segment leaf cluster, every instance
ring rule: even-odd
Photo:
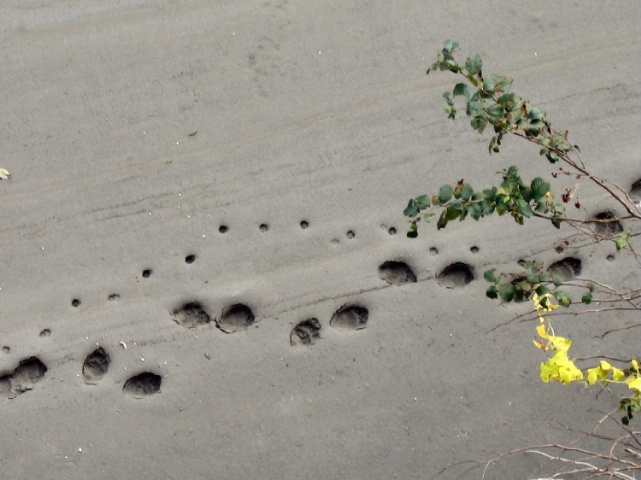
[[[421,220],[430,221],[436,217],[435,209],[441,210],[437,223],[437,229],[445,228],[449,222],[456,219],[463,222],[468,216],[476,220],[496,212],[500,216],[510,214],[518,224],[523,224],[525,218],[529,218],[536,214],[543,215],[548,214],[553,225],[559,228],[563,218],[563,205],[555,203],[550,188],[550,184],[539,177],[535,178],[528,184],[520,177],[517,167],[512,166],[502,172],[503,180],[499,186],[477,191],[462,179],[454,185],[442,185],[437,195],[430,196],[425,194],[410,200],[403,214],[412,219],[407,237],[414,238],[418,236],[417,222]]]
[[[512,79],[502,75],[492,75],[485,77],[482,72],[483,62],[479,53],[472,53],[461,66],[454,56],[460,45],[457,41],[447,40],[435,63],[427,71],[428,75],[432,70],[449,71],[463,77],[464,81],[456,84],[452,91],[447,91],[443,95],[447,105],[445,111],[450,119],[455,119],[458,112],[456,97],[463,97],[465,104],[465,114],[471,118],[470,125],[481,134],[488,125],[492,126],[495,134],[489,144],[489,151],[499,153],[504,134],[517,134],[532,140],[541,146],[540,153],[552,163],[558,162],[562,156],[579,148],[568,141],[568,132],[559,133],[553,129],[544,112],[511,91]]]

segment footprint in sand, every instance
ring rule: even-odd
[[[123,392],[135,398],[141,398],[161,392],[160,391],[162,380],[161,376],[154,373],[146,371],[131,377],[126,381],[123,387]]]
[[[379,277],[388,283],[394,285],[400,285],[408,283],[417,283],[417,277],[413,271],[406,263],[399,261],[387,261],[379,266]]]
[[[85,358],[82,370],[84,381],[88,384],[95,384],[108,372],[111,360],[106,351],[102,347],[98,347]]]
[[[369,315],[368,309],[360,305],[347,304],[342,306],[335,312],[330,321],[331,326],[338,329],[349,330],[360,330],[365,328],[367,324]]]
[[[291,332],[290,337],[290,345],[313,345],[316,340],[320,339],[320,335],[321,325],[317,318],[311,318],[306,320],[305,320],[298,323]]]
[[[441,273],[437,275],[437,282],[441,285],[447,288],[452,289],[464,287],[475,279],[474,270],[470,265],[462,262],[456,262],[449,265],[442,270]]]
[[[12,399],[27,391],[32,390],[34,385],[43,379],[48,369],[46,365],[37,357],[30,357],[21,360],[16,368],[11,372],[0,376],[0,397]]]

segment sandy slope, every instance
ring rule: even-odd
[[[488,332],[527,307],[498,308],[484,298],[483,269],[536,252],[550,263],[561,258],[547,248],[556,232],[533,225],[524,229],[498,221],[457,225],[440,234],[426,229],[417,241],[406,239],[402,211],[409,197],[463,177],[487,186],[497,170],[526,157],[523,172],[536,173],[536,152],[511,144],[502,157],[487,159],[485,143],[461,123],[449,125],[442,114],[441,94],[451,80],[445,75],[426,79],[424,72],[444,38],[454,37],[483,56],[490,70],[512,74],[518,89],[548,111],[558,126],[569,126],[596,170],[627,186],[639,178],[640,82],[641,9],[638,2],[541,2],[525,5],[478,2],[350,2],[226,1],[137,1],[13,2],[0,6],[1,63],[0,165],[12,171],[14,179],[0,185],[3,206],[0,344],[0,422],[3,426],[0,459],[1,478],[81,479],[428,478],[447,464],[565,435],[545,428],[558,420],[588,423],[597,417],[584,411],[602,405],[576,389],[542,386],[537,378],[538,353],[529,347],[532,325],[512,325]],[[580,252],[584,273],[611,278],[623,271],[632,284],[639,278],[623,264],[606,260],[610,247]],[[494,472],[494,478],[529,478],[537,474],[538,459],[522,458]],[[457,276],[446,289],[434,277],[456,261],[468,264],[477,280],[463,286]],[[406,271],[390,269],[382,280],[378,268],[386,261],[405,261],[418,279],[401,285]],[[589,215],[599,210],[603,197],[586,188],[581,199]],[[297,333],[313,337],[313,345],[289,345],[297,323],[314,318]],[[595,340],[584,340],[585,351],[600,347]],[[639,342],[629,336],[622,344],[631,349]]]

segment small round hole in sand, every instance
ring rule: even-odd
[[[220,232],[218,233],[225,234],[229,230],[228,226],[224,225],[220,225],[218,231]]]
[[[149,278],[152,274],[153,273],[152,269],[146,269],[142,271],[142,277],[145,278]]]
[[[192,254],[185,256],[185,261],[187,264],[191,264],[195,262],[196,258],[196,255]]]
[[[81,302],[79,299],[73,299],[71,302],[72,307],[76,307],[80,306]]]

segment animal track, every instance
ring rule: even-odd
[[[344,305],[335,312],[330,321],[330,326],[341,329],[358,330],[365,328],[368,320],[369,312],[366,308],[358,305]]]
[[[187,328],[194,328],[201,325],[210,323],[211,319],[210,315],[205,310],[201,304],[197,302],[188,302],[172,313],[173,319],[175,322]]]
[[[548,272],[553,275],[558,275],[561,279],[565,281],[570,280],[575,277],[581,274],[582,267],[582,263],[580,259],[575,258],[571,257],[567,257],[554,263],[548,268]]]
[[[12,399],[23,393],[32,389],[34,384],[39,382],[45,375],[48,369],[44,363],[36,357],[30,357],[22,360],[13,372],[0,376],[0,396],[7,398]]]
[[[470,265],[460,262],[456,262],[444,268],[442,272],[437,277],[438,283],[447,288],[458,288],[463,287],[474,280],[474,270]]]
[[[160,392],[162,380],[160,376],[151,372],[143,372],[128,379],[123,386],[123,392],[136,398],[140,398]]]
[[[380,278],[390,284],[397,285],[401,285],[407,283],[413,283],[417,282],[417,278],[413,271],[406,263],[398,261],[387,261],[379,266],[379,274]]]
[[[623,231],[623,227],[619,221],[610,221],[608,222],[595,222],[595,230],[597,234],[605,236],[614,236]],[[612,212],[607,210],[598,214],[593,218],[596,220],[612,220],[616,218],[616,215]]]
[[[89,354],[85,359],[82,370],[85,382],[89,384],[94,384],[104,376],[108,371],[111,361],[109,356],[103,348],[99,347]]]
[[[300,322],[295,326],[290,335],[290,345],[312,345],[316,340],[320,338],[320,333],[321,325],[317,318],[311,318]]]
[[[225,333],[233,333],[247,329],[255,321],[255,317],[251,309],[247,306],[243,304],[235,304],[225,309],[222,314],[220,320],[216,321],[217,327]]]

